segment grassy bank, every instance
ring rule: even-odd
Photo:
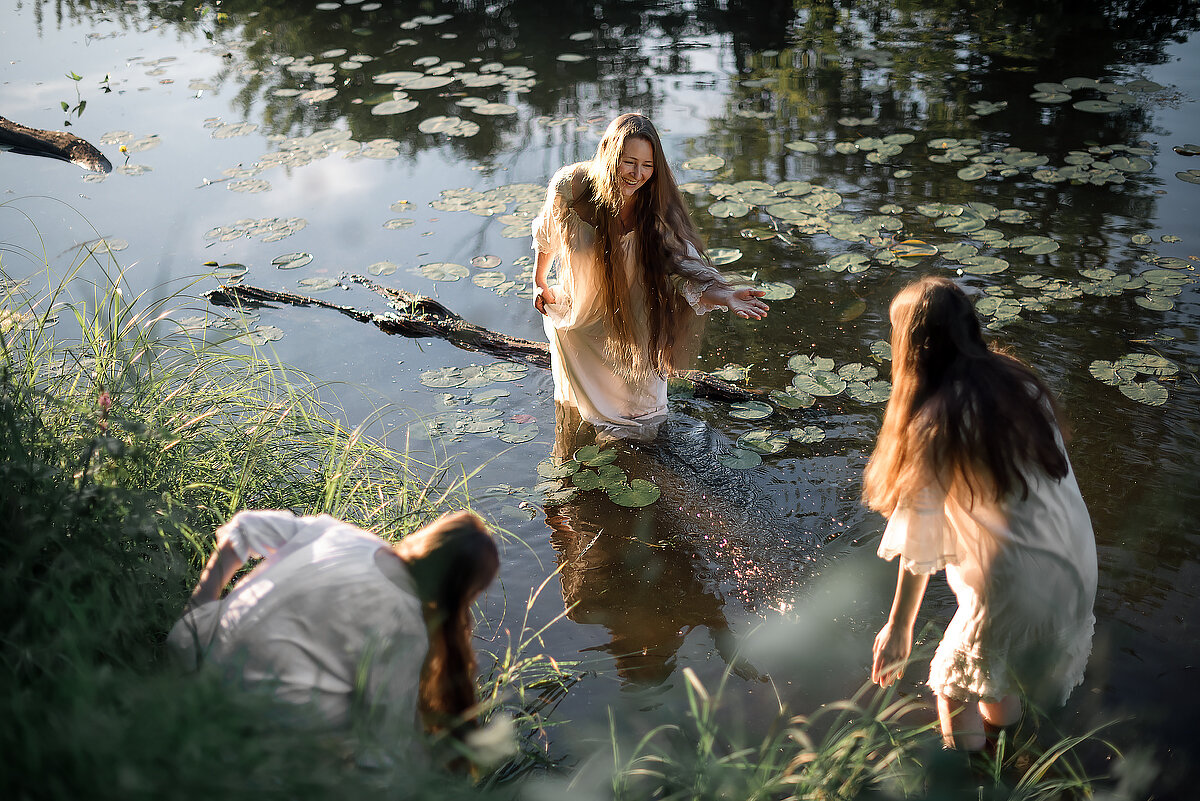
[[[269,703],[216,684],[211,678],[179,675],[166,664],[162,644],[211,546],[213,529],[239,508],[268,507],[332,513],[396,538],[440,511],[463,487],[356,429],[344,427],[314,381],[228,339],[254,343],[241,328],[184,328],[166,315],[180,300],[126,300],[116,266],[83,249],[77,267],[89,262],[107,278],[95,287],[73,278],[39,292],[5,279],[0,298],[0,543],[6,555],[0,567],[0,715],[0,797],[7,798],[495,798],[742,799],[898,797],[923,798],[1086,798],[1093,787],[1074,755],[1080,742],[1033,735],[1010,741],[994,760],[974,763],[940,751],[930,725],[909,700],[871,690],[809,716],[782,715],[759,737],[742,741],[721,726],[719,712],[730,688],[706,688],[687,670],[676,721],[657,726],[617,719],[595,752],[550,761],[547,716],[575,676],[541,653],[537,633],[525,619],[511,642],[480,643],[491,659],[480,691],[491,717],[515,720],[521,752],[471,778],[465,774],[416,776],[356,767],[336,740],[295,735],[278,726]]]

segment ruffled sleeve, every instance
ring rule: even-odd
[[[673,267],[670,279],[678,292],[699,316],[715,310],[727,310],[724,306],[707,303],[702,299],[703,293],[715,283],[725,283],[720,272],[703,261],[699,253],[691,243],[687,243],[687,256]]]
[[[562,168],[554,175],[549,184],[545,201],[539,214],[532,222],[533,247],[536,251],[554,254],[558,253],[561,248],[563,222],[566,218],[568,204],[572,197],[572,183],[577,165],[569,165]]]
[[[269,557],[288,543],[302,530],[315,520],[310,517],[299,517],[291,512],[282,510],[247,510],[238,513],[216,531],[217,545],[221,546],[228,542],[243,563],[253,556]]]
[[[961,557],[958,534],[948,521],[945,508],[945,492],[928,486],[911,497],[903,499],[891,516],[878,549],[878,555],[887,561],[899,555],[902,568],[913,574],[931,574],[951,564],[959,564]]]

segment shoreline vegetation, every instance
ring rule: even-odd
[[[254,797],[259,798],[552,798],[570,794],[613,799],[1091,798],[1103,787],[1109,798],[1137,798],[1147,770],[1089,776],[1085,764],[1135,765],[1097,730],[1063,740],[1036,716],[1000,740],[994,754],[971,758],[938,748],[938,736],[925,703],[867,685],[852,699],[827,704],[808,717],[783,711],[745,742],[720,723],[722,704],[737,706],[726,681],[707,689],[689,667],[682,670],[683,704],[671,724],[639,726],[609,711],[610,730],[592,754],[559,754],[553,732],[570,722],[553,717],[557,704],[585,676],[579,666],[542,653],[541,632],[527,615],[554,575],[530,592],[523,620],[481,625],[483,738],[474,745],[472,771],[422,773],[348,758],[345,738],[288,731],[270,699],[238,691],[210,675],[182,675],[168,666],[164,636],[182,608],[220,523],[241,508],[289,508],[305,513],[327,512],[396,539],[447,507],[466,503],[468,474],[454,479],[440,465],[421,462],[366,434],[370,421],[347,430],[313,378],[275,363],[252,347],[227,347],[240,333],[224,331],[220,342],[204,341],[170,317],[191,299],[183,291],[161,300],[125,299],[120,269],[107,251],[84,248],[67,276],[39,295],[9,277],[4,259],[31,259],[49,276],[49,259],[0,243],[0,511],[3,659],[0,795],[6,798]],[[99,286],[79,277],[85,264],[106,277]]]

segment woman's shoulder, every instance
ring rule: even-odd
[[[579,162],[564,166],[557,171],[550,181],[550,185],[558,195],[570,202],[580,195],[587,175],[588,162]]]

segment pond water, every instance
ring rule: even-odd
[[[15,251],[28,246],[65,271],[83,242],[111,246],[133,291],[199,294],[220,282],[204,264],[244,265],[243,282],[383,312],[387,305],[345,274],[435,297],[472,322],[518,337],[544,339],[531,299],[529,223],[556,168],[589,157],[608,119],[633,109],[653,117],[706,240],[726,269],[765,284],[775,298],[766,321],[713,320],[698,366],[771,394],[763,408],[673,395],[670,424],[657,443],[616,453],[625,478],[654,481],[662,495],[647,507],[618,506],[604,490],[545,476],[556,433],[550,376],[429,340],[400,339],[324,309],[262,308],[244,321],[261,347],[329,384],[354,424],[370,417],[393,444],[469,472],[473,505],[507,531],[502,586],[488,595],[483,635],[502,644],[521,628],[526,598],[559,569],[529,604],[528,624],[549,626],[539,647],[590,672],[559,707],[553,752],[583,759],[614,703],[650,719],[677,714],[683,667],[714,684],[739,647],[746,656],[725,691],[733,717],[751,726],[785,703],[795,712],[852,694],[867,677],[871,641],[888,608],[895,568],[873,556],[883,522],[859,506],[860,475],[887,398],[887,303],[900,286],[923,272],[958,276],[999,338],[1042,371],[1073,424],[1072,459],[1096,528],[1101,564],[1095,647],[1087,681],[1054,720],[1070,734],[1120,716],[1111,739],[1152,755],[1163,798],[1196,779],[1196,681],[1200,403],[1196,267],[1200,258],[1200,136],[1199,3],[1111,2],[1098,4],[966,3],[621,2],[561,3],[548,15],[540,2],[319,3],[8,2],[1,23],[0,113],[31,128],[68,129],[99,146],[116,168],[103,177],[59,161],[0,153],[0,238],[5,272],[21,279],[37,268]],[[184,303],[174,318],[217,338],[230,310]],[[955,602],[941,580],[932,583],[921,619],[944,626]]]

